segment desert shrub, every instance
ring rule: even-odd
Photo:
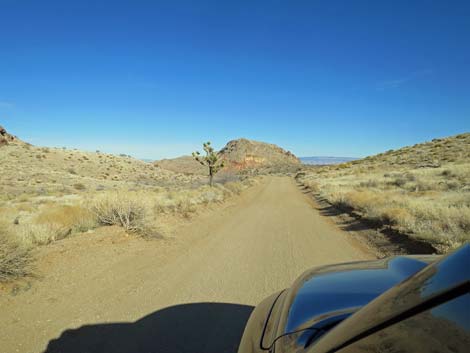
[[[461,185],[460,184],[458,181],[449,180],[442,184],[444,189],[447,190],[455,190],[459,189]]]
[[[232,193],[236,194],[240,194],[243,189],[243,185],[239,182],[231,181],[224,183],[224,187],[231,191]]]
[[[441,176],[448,177],[453,177],[455,176],[453,172],[450,170],[448,169],[446,169],[441,172],[440,173]]]
[[[72,168],[68,168],[67,170],[70,174],[75,175],[78,173],[76,172],[75,169]]]
[[[397,177],[396,177],[388,184],[398,187],[402,187],[407,183],[407,179],[405,177],[399,176]]]
[[[183,217],[187,218],[191,215],[189,214],[196,212],[196,206],[190,199],[186,198],[187,199],[182,199],[177,202],[176,211],[182,215]]]
[[[31,274],[32,268],[31,264],[32,260],[30,249],[26,247],[16,240],[10,233],[5,225],[0,225],[0,282],[5,282],[26,276]]]
[[[363,213],[366,218],[376,221],[380,220],[382,216],[381,212],[381,208],[384,204],[388,202],[384,195],[380,193],[367,191],[350,191],[345,194],[343,201],[346,205]]]
[[[305,187],[306,186],[310,189],[315,192],[318,192],[320,189],[319,183],[317,181],[313,180],[305,180],[304,183]]]
[[[385,224],[396,226],[403,231],[409,231],[413,222],[413,216],[406,208],[393,205],[388,206],[390,207],[385,207],[380,210],[380,220]]]
[[[378,187],[378,182],[377,180],[369,179],[366,181],[361,181],[359,184],[360,187],[365,188],[374,188]]]
[[[202,192],[201,197],[203,201],[204,204],[206,204],[214,202],[222,202],[223,200],[223,194],[217,191],[213,190],[206,190]]]
[[[415,183],[409,184],[408,189],[413,192],[418,192],[429,191],[435,189],[435,184],[428,181],[422,180],[417,180]]]
[[[86,188],[86,186],[84,184],[80,183],[76,183],[72,186],[77,190],[85,190]]]
[[[95,216],[99,224],[104,225],[115,225],[123,227],[127,231],[142,234],[146,233],[147,229],[148,205],[144,202],[137,195],[133,195],[113,193],[109,193],[101,196],[92,201],[90,208],[91,211]]]

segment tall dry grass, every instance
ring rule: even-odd
[[[0,282],[6,282],[32,274],[32,258],[30,249],[19,242],[15,237],[11,235],[7,226],[3,224],[0,224]]]
[[[470,239],[470,163],[444,164],[440,167],[420,168],[415,168],[408,166],[398,168],[372,167],[370,165],[366,168],[356,161],[339,167],[335,166],[308,171],[300,178],[304,184],[310,187],[322,197],[338,207],[353,210],[364,218],[396,229],[413,237],[430,243],[439,251],[444,252],[457,247]]]
[[[45,245],[57,240],[65,238],[74,233],[80,233],[94,228],[97,224],[93,214],[87,209],[81,205],[73,205],[53,204],[48,203],[36,209],[31,208],[32,213],[27,216],[29,217],[19,218],[18,224],[11,228],[13,233],[18,240],[23,244],[27,246]],[[4,222],[7,221],[11,222],[12,217],[4,217]]]

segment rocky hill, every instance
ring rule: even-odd
[[[274,144],[250,140],[242,138],[230,141],[219,152],[219,157],[225,161],[225,167],[222,172],[229,173],[234,172],[241,173],[253,171],[269,172],[294,170],[302,164],[299,159],[290,152],[285,150]],[[184,156],[172,159],[166,159],[155,162],[157,166],[170,171],[192,174],[206,174],[206,169],[197,162],[190,156]]]
[[[226,161],[226,168],[230,169],[239,170],[273,167],[294,166],[299,166],[301,163],[299,159],[290,152],[285,150],[274,144],[250,140],[242,138],[235,140],[229,141],[225,147],[220,152],[221,157]]]
[[[5,145],[12,144],[23,144],[23,142],[16,137],[8,133],[4,127],[0,125],[0,147]]]

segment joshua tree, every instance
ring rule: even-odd
[[[224,162],[219,160],[218,154],[214,150],[210,142],[205,142],[207,143],[203,143],[203,148],[207,156],[201,156],[200,152],[197,151],[192,153],[192,155],[195,159],[197,161],[202,165],[207,166],[209,170],[209,184],[212,188],[213,184],[213,176],[224,166]]]

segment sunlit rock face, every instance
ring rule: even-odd
[[[225,160],[226,169],[240,170],[278,166],[300,166],[300,160],[290,152],[283,149],[276,145],[267,143],[245,139],[231,140],[227,144],[220,152],[221,158]]]

